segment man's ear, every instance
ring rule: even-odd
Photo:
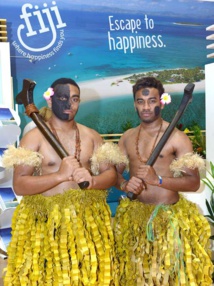
[[[136,113],[137,111],[137,109],[134,102],[134,107]]]

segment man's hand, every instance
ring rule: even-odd
[[[89,182],[89,185],[87,189],[88,189],[92,188],[93,184],[93,178],[89,171],[86,168],[82,167],[78,167],[80,168],[75,169],[73,173],[73,180],[79,184],[80,183],[81,183],[85,181]]]
[[[69,181],[73,180],[73,174],[76,169],[80,167],[80,165],[76,158],[73,156],[70,156],[63,158],[59,169],[58,172],[58,173],[62,178],[62,182],[65,181]]]
[[[141,179],[142,180],[147,184],[153,185],[157,185],[159,184],[159,180],[158,176],[155,171],[153,167],[148,165],[140,165],[140,166],[136,174],[137,178]]]
[[[130,192],[136,195],[139,195],[142,191],[146,189],[146,187],[143,181],[140,179],[134,176],[129,180],[126,184],[125,182],[125,186],[123,188],[124,192],[126,192],[126,193]]]

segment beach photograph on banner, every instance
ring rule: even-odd
[[[121,133],[139,123],[137,115],[134,110],[133,103],[132,87],[138,78],[145,76],[155,76],[163,82],[166,91],[172,95],[172,102],[170,109],[164,108],[163,115],[165,120],[170,121],[176,111],[181,99],[185,85],[192,81],[195,85],[192,103],[188,106],[188,110],[181,120],[179,128],[183,130],[190,127],[196,123],[201,129],[205,129],[205,96],[204,65],[210,62],[206,55],[206,27],[211,25],[213,21],[213,3],[206,1],[162,1],[153,6],[152,2],[116,1],[103,2],[91,0],[86,2],[80,1],[47,2],[45,6],[33,0],[29,4],[13,0],[0,5],[1,10],[10,24],[10,32],[8,38],[10,42],[11,62],[11,67],[14,86],[14,97],[22,88],[23,79],[28,78],[37,82],[34,94],[35,104],[40,108],[46,104],[42,95],[56,77],[71,77],[78,83],[81,89],[81,101],[80,108],[77,118],[78,122],[85,124],[101,133]],[[30,120],[25,114],[23,106],[19,106],[22,130]]]

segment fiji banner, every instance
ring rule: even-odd
[[[36,82],[36,86],[34,90],[34,102],[39,109],[46,104],[43,94],[55,79],[62,77],[70,77],[77,81],[81,89],[81,103],[77,117],[77,121],[95,129],[101,133],[122,133],[127,129],[140,123],[133,107],[132,85],[141,77],[148,75],[155,76],[163,82],[166,91],[172,95],[172,103],[164,108],[163,113],[164,120],[170,121],[174,117],[187,83],[191,82],[195,83],[192,103],[188,107],[179,125],[180,129],[188,128],[197,123],[201,129],[205,129],[205,83],[204,66],[212,61],[207,57],[207,27],[213,24],[214,14],[214,3],[207,1],[188,0],[184,1],[170,1],[166,0],[154,1],[111,0],[105,1],[91,0],[37,1],[12,0],[0,2],[0,18],[7,20],[8,41],[10,42],[11,68],[13,80],[14,99],[22,89],[23,79],[30,79]],[[24,114],[24,107],[20,106],[19,111],[23,128],[29,120]]]

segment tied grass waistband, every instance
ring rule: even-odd
[[[32,210],[32,212],[44,214],[48,212],[53,209],[56,204],[60,206],[58,207],[65,208],[69,208],[71,204],[76,205],[81,205],[82,207],[95,203],[105,203],[106,201],[107,196],[108,192],[107,190],[79,190],[69,189],[62,194],[58,194],[53,196],[44,196],[41,194],[30,196],[24,196],[20,204],[20,205],[24,204],[26,208],[27,207],[30,207]]]

